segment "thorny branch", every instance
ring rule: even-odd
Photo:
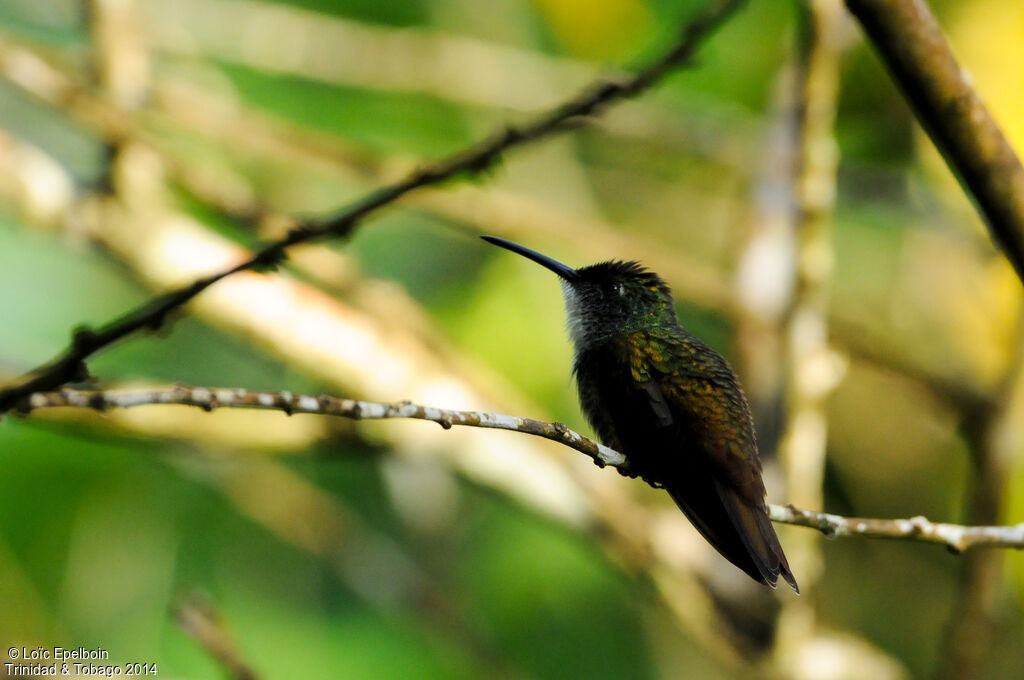
[[[280,411],[290,415],[303,413],[336,416],[359,420],[401,418],[425,420],[437,423],[446,429],[456,425],[508,430],[543,437],[560,443],[587,455],[600,467],[622,467],[626,461],[622,454],[577,433],[561,423],[553,423],[508,415],[438,408],[409,402],[383,403],[352,400],[325,395],[308,395],[289,392],[252,391],[240,388],[211,388],[178,385],[166,388],[110,390],[81,390],[66,388],[53,392],[31,394],[18,402],[16,412],[25,416],[36,410],[60,407],[90,408],[99,411],[148,405],[191,405],[210,411],[219,408],[245,408]],[[905,519],[879,519],[848,517],[779,505],[768,505],[772,521],[817,529],[828,537],[855,536],[908,540],[941,544],[958,553],[979,546],[1024,549],[1024,523],[1011,526],[966,526],[932,522],[921,516]]]
[[[163,326],[170,314],[222,279],[246,270],[257,271],[272,269],[284,262],[289,247],[319,239],[344,237],[366,217],[418,189],[439,184],[454,177],[479,175],[496,164],[504,152],[578,126],[614,103],[637,95],[653,86],[674,69],[689,63],[702,42],[744,4],[745,0],[719,0],[709,9],[686,25],[679,40],[670,50],[629,78],[599,80],[562,104],[519,126],[510,126],[480,143],[431,165],[420,168],[403,180],[376,190],[329,218],[302,223],[290,230],[284,238],[266,245],[239,264],[157,297],[97,330],[85,327],[74,330],[70,347],[48,363],[27,374],[0,393],[0,413],[7,411],[20,399],[32,393],[56,388],[68,382],[89,378],[85,360],[98,351],[144,328],[157,329]]]

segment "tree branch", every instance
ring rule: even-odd
[[[853,536],[907,540],[941,544],[956,553],[983,546],[1024,549],[1024,523],[1010,526],[966,526],[944,523],[935,523],[922,516],[917,516],[906,519],[885,519],[848,517],[796,508],[790,505],[769,505],[769,513],[772,521],[817,529],[828,537]]]
[[[227,676],[233,680],[258,680],[259,676],[242,656],[233,641],[220,614],[206,598],[197,593],[192,593],[180,597],[173,607],[171,613],[175,621],[186,634],[195,641],[215,659]]]
[[[0,392],[0,413],[9,410],[17,400],[32,393],[56,388],[70,381],[86,379],[89,375],[84,360],[101,349],[144,328],[157,329],[163,325],[170,314],[222,279],[242,271],[272,269],[282,263],[290,246],[321,239],[343,237],[366,217],[411,192],[461,175],[478,176],[498,162],[504,152],[580,125],[586,118],[600,113],[613,103],[635,96],[654,85],[674,69],[689,63],[702,42],[744,4],[745,0],[720,0],[685,26],[678,42],[667,52],[629,78],[598,80],[564,103],[520,126],[510,126],[480,143],[429,166],[418,169],[403,180],[376,190],[329,218],[301,223],[281,239],[263,247],[239,264],[157,297],[97,330],[83,327],[74,331],[71,345],[53,360],[31,372]]]
[[[888,67],[923,126],[969,194],[987,223],[994,241],[1001,247],[1020,278],[1024,281],[1024,169],[999,127],[970,83],[969,77],[957,63],[937,21],[924,0],[846,0],[847,7],[856,18]]]
[[[302,413],[337,416],[357,420],[400,418],[432,421],[449,430],[454,425],[507,430],[538,436],[555,441],[587,455],[600,467],[624,467],[626,460],[622,454],[573,431],[563,424],[492,413],[437,408],[407,402],[385,403],[360,401],[329,396],[247,390],[242,388],[211,388],[178,385],[165,388],[109,390],[83,390],[64,388],[58,391],[32,394],[17,403],[16,412],[25,416],[37,410],[61,407],[89,408],[100,411],[149,405],[191,405],[210,411],[219,408],[245,408],[280,411],[290,415]],[[905,519],[852,518],[780,505],[768,505],[772,521],[817,529],[828,537],[853,536],[907,540],[943,544],[956,553],[982,546],[1024,549],[1024,523],[1012,526],[965,526],[932,522],[921,516]]]
[[[625,457],[616,451],[576,433],[561,423],[553,423],[514,416],[474,411],[452,410],[414,404],[407,401],[384,403],[352,400],[325,395],[295,394],[289,391],[272,392],[247,390],[243,388],[211,388],[176,385],[168,388],[105,391],[64,388],[57,392],[35,393],[20,401],[14,409],[24,416],[37,409],[60,407],[90,408],[99,411],[148,405],[171,404],[195,406],[211,412],[215,408],[245,408],[280,411],[290,415],[301,413],[337,416],[355,420],[399,418],[424,420],[437,423],[447,430],[456,425],[516,431],[541,437],[561,443],[587,455],[600,467],[625,465]]]

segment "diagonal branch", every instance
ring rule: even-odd
[[[673,70],[689,63],[704,40],[744,4],[745,0],[718,0],[707,10],[685,26],[679,40],[670,50],[629,78],[599,80],[562,104],[519,126],[511,126],[483,141],[434,164],[420,168],[401,181],[380,188],[328,218],[301,223],[280,240],[268,244],[237,265],[157,297],[98,329],[80,328],[74,332],[71,345],[53,360],[22,377],[12,385],[0,391],[0,413],[7,411],[20,399],[32,393],[56,388],[68,382],[88,378],[86,359],[101,349],[144,328],[155,329],[162,327],[170,314],[222,279],[246,270],[258,271],[272,269],[281,263],[292,246],[321,239],[345,237],[366,217],[418,189],[439,184],[458,176],[476,176],[486,171],[498,162],[504,152],[576,127],[586,122],[587,117],[601,113],[612,104],[637,95],[653,86]]]
[[[259,676],[251,667],[238,650],[220,614],[206,598],[198,593],[190,593],[180,597],[172,608],[171,614],[181,629],[209,653],[220,665],[227,676],[233,680],[258,680]]]
[[[357,420],[399,418],[424,420],[437,423],[447,430],[456,425],[508,430],[543,437],[560,443],[587,455],[600,467],[623,467],[627,461],[622,454],[577,433],[563,424],[483,412],[446,409],[414,404],[407,401],[392,403],[367,402],[322,395],[297,394],[287,391],[274,392],[252,391],[240,388],[211,388],[178,385],[165,388],[112,390],[107,391],[64,388],[57,392],[35,393],[19,401],[16,407],[18,414],[27,415],[36,410],[61,407],[89,408],[99,411],[148,405],[189,405],[211,411],[217,408],[245,408],[280,411],[291,415],[300,413],[337,416]],[[895,539],[942,544],[957,553],[979,546],[1024,549],[1024,523],[1012,526],[965,526],[932,522],[921,516],[905,519],[852,518],[780,505],[768,505],[772,521],[817,529],[828,537],[853,536]]]
[[[957,63],[937,21],[924,0],[846,0],[847,7],[857,19],[898,83],[919,120],[984,217],[994,241],[1001,247],[1020,278],[1024,281],[1024,168],[997,124],[972,86],[968,75]]]

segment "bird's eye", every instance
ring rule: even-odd
[[[615,293],[621,297],[625,297],[625,290],[623,284],[617,283],[614,287]]]

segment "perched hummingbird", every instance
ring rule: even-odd
[[[497,237],[483,236],[484,240],[533,260],[561,276],[570,334],[575,349],[574,370],[583,411],[604,444],[624,454],[628,463],[619,471],[665,489],[707,541],[727,559],[757,581],[775,587],[779,575],[798,593],[798,586],[767,513],[761,467],[750,409],[734,373],[723,357],[680,326],[669,287],[659,276],[636,262],[611,261],[574,269],[525,247]]]

